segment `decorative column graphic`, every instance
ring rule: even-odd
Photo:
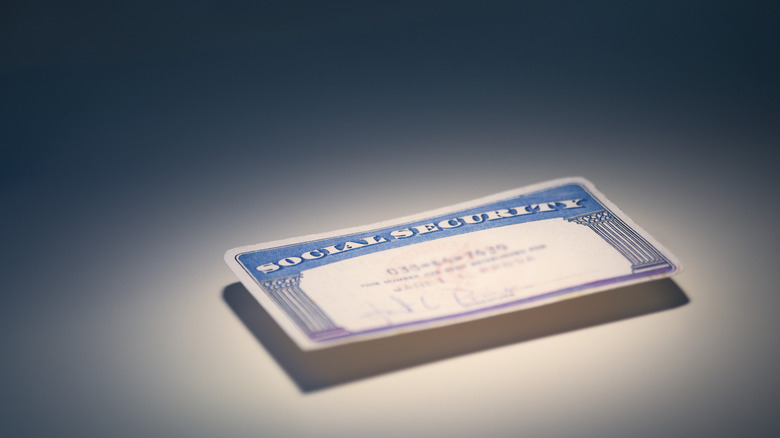
[[[305,292],[299,288],[302,274],[295,275],[261,282],[261,286],[276,303],[291,319],[298,327],[312,339],[328,338],[347,333],[346,329],[336,326],[333,322]]]
[[[669,261],[661,255],[659,251],[622,221],[606,209],[595,212],[569,218],[565,220],[589,227],[632,263],[632,273],[637,273],[671,267]]]

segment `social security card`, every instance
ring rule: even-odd
[[[310,350],[482,318],[648,280],[670,276],[682,268],[675,257],[610,202],[588,181],[581,178],[564,178],[501,193],[468,202],[386,222],[339,231],[236,248],[227,251],[225,261],[251,293],[301,349]]]

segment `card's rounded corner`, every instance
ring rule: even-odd
[[[229,265],[237,261],[237,257],[240,253],[241,252],[241,248],[233,248],[226,250],[223,256],[223,260]]]
[[[581,186],[584,188],[595,188],[595,184],[588,179],[582,176],[578,175],[563,178],[559,181],[570,184],[576,184]]]

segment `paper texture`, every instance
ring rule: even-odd
[[[224,258],[235,274],[292,339],[304,350],[309,350],[481,318],[647,280],[670,276],[681,269],[675,257],[622,213],[587,181],[581,178],[566,178],[539,184],[408,217],[352,229],[231,249]]]

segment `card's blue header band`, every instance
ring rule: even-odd
[[[555,218],[567,218],[605,209],[585,188],[578,184],[568,184],[451,213],[385,228],[285,246],[243,253],[236,256],[237,260],[258,282],[297,274],[305,270],[355,257],[456,235],[522,223]]]

